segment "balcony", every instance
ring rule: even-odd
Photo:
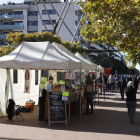
[[[24,17],[24,15],[0,15],[0,20],[8,20],[19,19],[23,19]]]
[[[0,30],[4,30],[11,29],[11,30],[16,29],[23,29],[25,27],[22,25],[0,25]]]
[[[6,39],[7,36],[5,35],[0,35],[0,40]]]
[[[16,10],[29,9],[29,5],[0,5],[1,12],[2,11],[7,11],[12,10]]]

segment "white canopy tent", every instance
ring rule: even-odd
[[[6,100],[5,97],[6,99],[5,94],[5,88],[7,77],[7,70],[5,69],[0,69],[0,117],[5,116],[6,116],[6,111],[5,107],[6,103]]]
[[[19,47],[9,54],[5,56],[0,58],[0,68],[20,69],[39,69],[37,70],[46,69],[64,69],[62,70],[69,69],[75,69],[75,66],[77,69],[77,63],[76,65],[75,61],[71,61],[72,59],[71,60],[61,55],[53,46],[50,42],[22,42],[19,46]]]
[[[69,58],[70,59],[71,59],[77,62],[81,62],[81,69],[84,69],[88,71],[90,70],[94,70],[95,69],[89,66],[91,65],[82,59],[76,56],[63,46],[63,45],[53,42],[52,44],[60,53],[61,51],[61,54]],[[77,70],[76,68],[75,70]]]
[[[104,73],[104,68],[100,65],[98,65],[97,67],[97,71],[98,70],[103,73]],[[91,60],[87,59],[86,59],[89,63],[94,64]]]
[[[104,73],[104,68],[100,65],[98,65],[97,67],[97,71],[98,70],[102,73]]]
[[[55,48],[50,42],[22,42],[14,51],[7,55],[0,58],[0,68],[10,69],[9,73],[8,98],[13,98],[16,103],[17,104],[21,105],[25,105],[25,102],[29,99],[35,100],[35,104],[38,104],[40,81],[41,71],[39,71],[38,81],[38,85],[35,85],[35,71],[33,70],[56,70],[54,69],[61,70],[69,70],[80,69],[80,61],[78,62],[72,60],[74,59],[69,59],[63,55],[57,50]],[[30,93],[24,93],[24,83],[25,69],[29,69],[32,70],[30,76],[31,81],[30,88]],[[13,69],[19,69],[18,72],[18,83],[16,84],[13,83]],[[5,88],[4,84],[1,90],[5,91],[4,90]],[[6,106],[3,107],[6,108]],[[5,96],[4,99],[5,101]]]
[[[82,56],[80,56],[82,55],[77,52],[75,55],[81,60],[88,64],[90,67],[89,69],[95,71],[97,67],[97,64],[94,64],[92,61],[92,63],[88,61]]]

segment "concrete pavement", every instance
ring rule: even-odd
[[[130,123],[128,118],[127,109],[125,103],[125,101],[121,101],[120,93],[116,91],[112,93],[110,92],[106,92],[106,99],[104,102],[104,96],[100,94],[100,101],[98,106],[96,101],[96,106],[94,109],[93,116],[92,114],[86,115],[82,115],[82,117],[80,120],[78,114],[72,114],[71,117],[71,122],[69,126],[67,127],[63,124],[51,124],[51,125],[50,129],[47,124],[43,122],[43,123],[39,122],[38,119],[38,107],[34,108],[36,109],[30,113],[22,113],[22,115],[25,120],[24,123],[18,115],[20,122],[17,122],[16,117],[14,117],[12,121],[7,122],[7,118],[6,117],[0,118],[0,140],[86,140],[90,139],[97,140],[130,140],[128,139],[135,140],[139,140],[140,138],[140,93],[137,94],[137,99],[139,99],[137,103],[137,107],[134,121],[134,125]]]

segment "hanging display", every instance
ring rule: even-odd
[[[25,80],[24,93],[30,93],[30,70],[25,70]]]

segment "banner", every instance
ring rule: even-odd
[[[30,70],[25,70],[25,80],[24,93],[30,93]]]

